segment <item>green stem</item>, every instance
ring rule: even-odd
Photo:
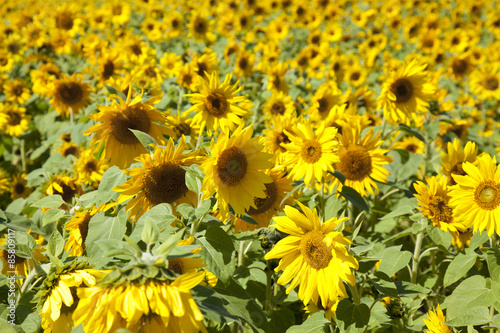
[[[208,213],[211,210],[209,210],[202,215],[199,220],[192,224],[191,231],[191,235],[194,236],[194,235],[198,229],[201,224],[201,223],[204,218]],[[184,222],[184,218],[182,217],[181,223],[183,223]]]
[[[25,173],[26,171],[26,166],[25,141],[24,139],[21,139],[20,146],[21,163],[22,167],[22,172]]]
[[[415,243],[415,247],[413,256],[412,267],[411,282],[415,284],[417,280],[418,270],[418,266],[420,259],[420,252],[423,239],[424,235],[423,232],[422,232],[417,235],[417,237]]]
[[[243,239],[241,242],[240,240],[238,255],[238,267],[243,265],[244,257],[245,242]]]
[[[356,287],[356,283],[354,286],[351,286],[350,284],[346,284],[348,285],[350,290],[353,297],[353,300],[355,304],[359,305],[360,303],[360,297],[358,291]]]
[[[272,310],[271,301],[273,288],[272,277],[273,273],[272,270],[269,265],[269,261],[267,261],[266,278],[267,276],[266,287],[266,291],[265,310],[266,312],[270,312]]]
[[[321,181],[320,196],[320,201],[322,218],[322,222],[324,223],[326,218],[326,214],[325,210],[326,210],[325,204],[324,189],[325,184],[325,179],[323,176]]]
[[[21,288],[16,302],[16,306],[18,305],[20,300],[22,296],[26,291],[28,287],[31,282],[36,276],[36,270],[37,269],[33,268],[28,275],[24,281],[24,282]]]

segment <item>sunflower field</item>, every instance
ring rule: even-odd
[[[0,330],[4,333],[162,333],[229,333],[500,332],[500,133],[500,2],[485,0],[90,0],[81,2],[53,0],[9,0],[0,5]]]

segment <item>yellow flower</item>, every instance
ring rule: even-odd
[[[495,100],[500,99],[500,66],[497,62],[492,64],[484,65],[473,72],[470,77],[470,81],[471,91],[476,94],[479,98],[484,99],[493,99]]]
[[[112,285],[105,287],[79,288],[77,293],[80,300],[73,316],[75,327],[81,323],[85,332],[102,333],[113,332],[120,328],[125,328],[133,332],[143,331],[148,332],[170,332],[197,333],[204,329],[203,316],[191,295],[190,290],[201,282],[206,275],[202,272],[183,274],[172,282],[164,281],[150,280],[143,284],[135,283]]]
[[[27,185],[26,174],[17,174],[13,176],[13,178],[12,182],[10,186],[11,198],[13,200],[15,200],[19,198],[25,198],[31,193],[31,189],[30,188],[25,185]],[[0,184],[0,193],[1,191],[2,186]]]
[[[214,21],[209,19],[205,16],[200,13],[202,12],[192,12],[190,22],[188,25],[189,32],[188,37],[192,37],[195,41],[204,42],[208,44],[212,43],[217,37],[212,33]]]
[[[276,259],[281,259],[275,271],[285,270],[276,283],[283,285],[291,282],[285,292],[289,293],[299,285],[298,296],[306,306],[310,301],[316,304],[320,304],[325,309],[329,303],[335,303],[340,300],[348,297],[343,280],[351,285],[355,285],[355,278],[351,269],[358,269],[358,262],[348,251],[347,246],[353,242],[344,237],[340,232],[334,231],[337,225],[348,218],[344,218],[339,220],[335,217],[321,224],[315,208],[312,212],[308,207],[298,203],[303,213],[290,206],[284,208],[286,216],[274,217],[278,230],[289,235],[277,243],[272,250],[265,255],[265,260]]]
[[[73,322],[72,315],[80,300],[76,294],[77,287],[91,287],[96,285],[97,280],[104,276],[107,271],[101,271],[88,268],[88,264],[84,261],[78,259],[67,263],[62,267],[52,267],[47,277],[35,297],[38,301],[39,313],[42,319],[42,327],[45,333],[70,333],[75,326]]]
[[[266,101],[262,109],[263,113],[267,116],[274,117],[278,116],[291,117],[295,117],[296,115],[294,102],[291,96],[289,96],[280,91],[281,92],[274,92]]]
[[[64,173],[60,175],[51,176],[45,187],[45,191],[44,192],[48,195],[57,195],[55,194],[61,195],[62,199],[67,203],[71,203],[73,198],[80,190],[80,186],[76,178],[71,177]]]
[[[15,275],[23,276],[27,276],[35,266],[37,264],[39,264],[44,261],[48,261],[48,258],[43,254],[42,254],[45,250],[41,245],[43,241],[43,237],[36,241],[37,245],[35,250],[32,253],[32,258],[26,258],[18,256],[14,253],[14,269],[10,265],[9,260],[12,260],[11,256],[12,254],[8,250],[5,244],[7,244],[8,235],[6,235],[2,238],[0,238],[0,246],[6,247],[5,249],[0,247],[0,258],[3,262],[3,266],[0,273],[5,275],[9,271],[13,271]],[[28,231],[26,233],[30,234]]]
[[[379,108],[383,108],[385,118],[392,124],[402,123],[409,124],[410,118],[414,118],[416,114],[424,114],[427,112],[428,102],[435,90],[435,88],[428,78],[425,69],[426,65],[420,65],[417,60],[414,60],[406,65],[401,65],[396,71],[392,72],[383,84],[381,95],[379,97]]]
[[[314,132],[310,120],[306,120],[298,123],[291,132],[284,131],[291,143],[281,145],[287,150],[282,162],[283,166],[290,170],[290,177],[294,180],[299,180],[304,177],[304,182],[308,187],[314,184],[315,181],[321,181],[326,175],[327,170],[333,172],[333,164],[339,162],[339,158],[337,154],[338,146],[338,142],[336,139],[337,129],[330,127],[325,128],[323,122],[318,129]]]
[[[223,133],[218,139],[217,143],[212,139],[210,150],[211,154],[201,166],[205,175],[202,186],[203,199],[209,199],[215,192],[222,218],[226,218],[228,211],[228,203],[232,206],[236,214],[243,215],[245,211],[251,207],[257,208],[254,202],[254,198],[266,198],[265,183],[270,183],[273,179],[259,170],[272,167],[272,163],[268,161],[272,155],[262,152],[262,146],[258,143],[259,138],[252,138],[253,129],[251,126],[244,129],[240,126],[229,138],[229,133]]]
[[[406,150],[410,153],[415,154],[413,153],[424,155],[425,153],[425,146],[424,142],[413,136],[407,136],[402,139],[394,144],[391,149],[402,149]]]
[[[195,111],[196,113],[193,118],[194,122],[200,125],[201,130],[207,128],[208,135],[212,135],[212,131],[216,131],[220,129],[224,132],[228,130],[234,131],[243,122],[242,118],[249,112],[238,104],[246,101],[247,96],[236,96],[234,95],[242,90],[244,86],[237,87],[238,82],[232,85],[230,83],[232,75],[228,74],[221,84],[218,73],[214,72],[205,78],[200,76],[198,78],[198,93],[185,95],[189,97],[193,105],[187,112]]]
[[[271,177],[273,181],[265,184],[266,188],[265,190],[266,196],[265,198],[254,197],[254,203],[257,208],[251,207],[245,212],[255,220],[259,224],[250,224],[235,216],[235,232],[251,230],[252,231],[260,228],[264,228],[268,226],[273,216],[282,211],[285,205],[290,205],[294,202],[291,196],[283,202],[284,197],[293,189],[290,179],[286,178],[284,173],[275,168],[276,169],[268,169],[265,173]]]
[[[453,143],[448,142],[447,147],[447,153],[443,151],[441,153],[441,172],[447,177],[449,186],[456,184],[454,179],[452,175],[464,175],[465,173],[462,167],[464,162],[468,162],[476,164],[478,148],[474,142],[470,141],[466,143],[465,147],[464,149],[458,139],[454,139]]]
[[[89,116],[90,119],[100,122],[86,131],[83,135],[88,135],[95,133],[90,142],[90,145],[97,145],[96,151],[104,145],[104,161],[122,168],[128,167],[136,157],[147,152],[147,151],[130,129],[138,130],[147,134],[154,138],[158,144],[164,144],[165,140],[162,134],[166,134],[166,129],[163,125],[165,121],[164,115],[158,110],[153,105],[163,97],[160,95],[152,97],[146,102],[142,102],[142,93],[131,100],[132,90],[130,87],[126,101],[124,101],[118,96],[112,96],[114,99],[111,106],[99,106],[100,113]]]
[[[375,181],[386,183],[389,171],[382,166],[392,161],[392,157],[383,155],[389,150],[379,148],[383,141],[380,140],[381,133],[374,136],[372,127],[363,138],[361,135],[361,131],[359,126],[352,127],[344,127],[341,135],[338,135],[341,144],[338,153],[340,161],[334,165],[334,168],[342,173],[345,177],[345,185],[353,188],[363,196],[368,196],[368,192],[373,195],[379,192]],[[343,184],[335,177],[331,187],[337,185],[337,191],[341,191]]]
[[[94,148],[85,148],[81,153],[78,159],[75,164],[76,173],[80,182],[89,185],[91,185],[95,183],[99,183],[105,171],[107,170],[108,166],[102,159],[97,159],[95,156],[96,152]]]
[[[11,185],[10,176],[8,172],[1,168],[0,169],[0,194],[5,193],[10,191]]]
[[[186,145],[184,135],[180,141],[176,150],[172,138],[170,138],[165,149],[155,146],[153,154],[148,153],[140,155],[136,160],[143,163],[141,166],[123,172],[133,177],[123,184],[113,188],[115,192],[122,192],[116,203],[122,203],[132,198],[127,204],[126,208],[129,213],[129,217],[136,220],[153,206],[163,203],[173,204],[179,200],[191,201],[197,196],[187,189],[185,176],[186,172],[181,166],[189,166],[196,163],[200,163],[203,157],[199,155],[199,151],[193,151],[188,153],[184,153]]]
[[[6,96],[6,101],[17,104],[21,105],[28,101],[31,96],[30,90],[26,85],[24,81],[17,79],[10,81],[10,80],[5,83],[3,88]]]
[[[323,84],[319,87],[311,98],[311,106],[308,111],[312,120],[317,121],[326,119],[330,113],[330,110],[340,103],[341,93],[336,84],[332,80],[331,82]]]
[[[477,161],[477,166],[469,162],[465,162],[461,165],[466,175],[452,175],[457,185],[452,186],[449,195],[451,198],[450,205],[453,209],[453,217],[459,221],[474,227],[474,233],[480,231],[487,230],[489,237],[495,232],[500,236],[500,166],[496,166],[496,157],[491,158],[490,154],[482,154]]]
[[[25,114],[26,109],[13,104],[0,103],[0,129],[4,131],[8,135],[18,137],[22,136],[23,132],[28,130],[31,117]]]
[[[284,131],[291,132],[298,120],[298,118],[290,116],[288,117],[273,117],[270,124],[268,124],[267,129],[263,129],[263,136],[261,142],[265,147],[265,151],[273,154],[272,159],[276,166],[281,167],[281,163],[284,157],[287,150],[282,144],[286,144],[291,142],[287,135]]]
[[[67,117],[69,116],[70,110],[75,114],[77,114],[90,103],[89,96],[91,88],[87,83],[82,82],[82,79],[80,78],[75,73],[70,77],[66,77],[54,82],[51,94],[52,98],[50,101],[56,112]]]
[[[429,333],[453,333],[445,323],[446,319],[439,305],[438,306],[434,311],[429,311],[427,314],[428,320],[427,318],[423,318],[423,320],[429,330],[424,330],[424,332]]]
[[[62,230],[69,230],[69,238],[65,244],[65,251],[69,252],[69,256],[82,256],[85,252],[85,242],[88,234],[89,220],[101,209],[94,207],[81,211],[76,211],[74,216]]]
[[[418,207],[423,213],[423,214],[433,221],[433,227],[437,227],[446,232],[465,232],[467,228],[463,223],[457,221],[453,218],[452,209],[449,205],[450,198],[448,194],[448,190],[447,185],[448,181],[446,177],[435,176],[433,177],[426,177],[427,185],[420,181],[413,185],[417,193],[415,196],[419,201],[418,203],[420,207]]]

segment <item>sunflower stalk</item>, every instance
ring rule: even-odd
[[[424,235],[423,232],[422,232],[417,235],[417,237],[415,243],[415,247],[413,256],[412,261],[411,282],[415,284],[417,280],[418,270],[418,266],[420,259],[420,253]]]
[[[24,281],[24,282],[21,288],[16,302],[16,306],[18,305],[21,298],[27,290],[28,286],[30,285],[32,281],[36,276],[36,268],[34,267],[30,272]]]
[[[245,242],[243,239],[241,242],[240,240],[238,255],[238,267],[241,266],[243,266],[244,257],[245,253]]]
[[[25,141],[24,139],[21,139],[20,146],[20,154],[21,160],[22,172],[25,173],[26,171],[26,164]]]
[[[272,307],[271,300],[273,292],[273,287],[272,278],[273,272],[269,264],[270,262],[271,261],[267,261],[266,278],[266,290],[265,311],[269,313],[272,309]]]

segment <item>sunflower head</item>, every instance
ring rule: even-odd
[[[66,77],[55,81],[53,87],[51,95],[52,96],[51,103],[55,110],[60,114],[68,116],[71,109],[74,114],[78,113],[90,103],[89,95],[91,88],[87,83],[82,82],[82,78],[77,77],[76,73],[70,77]]]

